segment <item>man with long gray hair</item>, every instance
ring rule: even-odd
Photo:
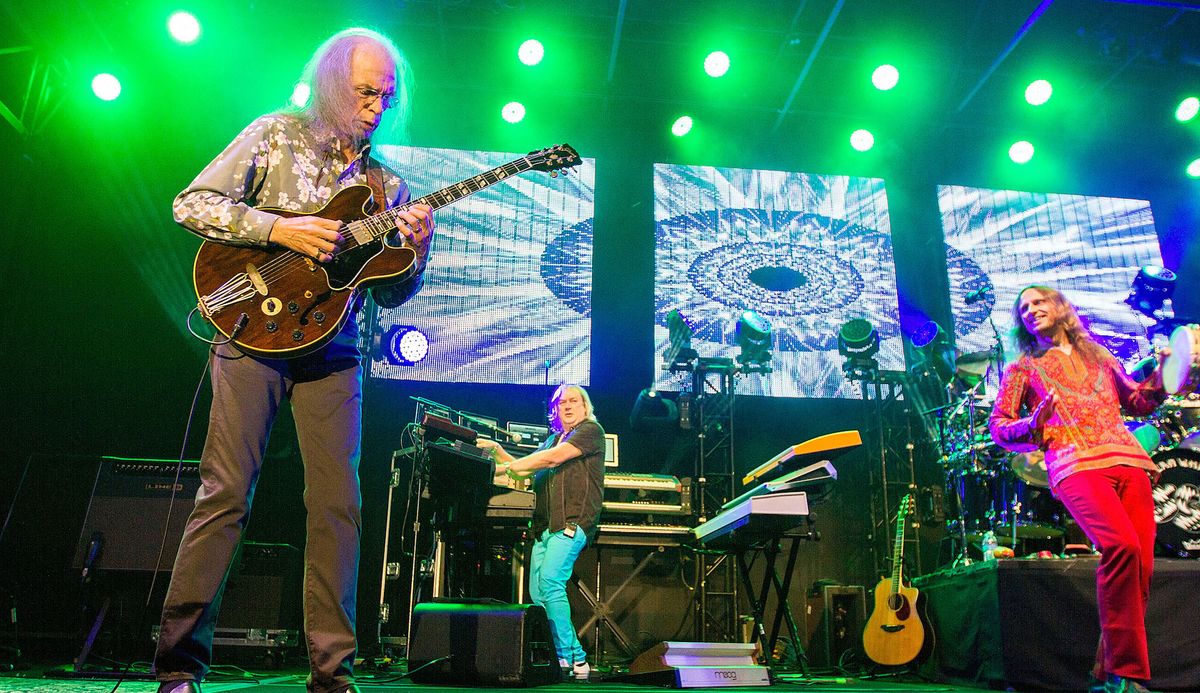
[[[307,690],[322,693],[356,691],[352,669],[357,647],[355,631],[361,512],[359,477],[362,373],[355,316],[364,298],[359,293],[341,330],[318,350],[287,360],[246,354],[230,342],[213,348],[210,359],[213,395],[207,436],[200,463],[201,487],[181,541],[164,606],[155,663],[160,693],[197,693],[211,665],[213,635],[226,575],[247,521],[272,422],[284,398],[290,400],[303,462],[307,516],[303,597],[304,631],[310,662]],[[407,64],[390,39],[367,29],[350,29],[335,34],[318,48],[305,70],[304,81],[311,89],[308,104],[257,118],[175,198],[173,209],[176,222],[208,241],[261,249],[286,248],[316,263],[330,263],[343,242],[343,222],[315,215],[341,190],[351,185],[369,185],[377,209],[405,204],[411,199],[404,179],[371,156],[371,139],[390,109],[400,130],[407,124],[411,78]],[[396,211],[397,239],[414,249],[414,264],[393,283],[371,289],[375,301],[386,306],[400,305],[419,290],[433,235],[433,216],[427,205]]]

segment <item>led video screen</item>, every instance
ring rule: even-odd
[[[839,330],[852,319],[865,319],[873,325],[881,342],[875,358],[881,370],[904,370],[889,216],[884,184],[880,179],[774,171],[657,164],[654,173],[656,238],[654,360],[657,388],[670,391],[688,390],[689,374],[663,371],[663,354],[669,344],[668,315],[676,309],[693,331],[692,346],[703,358],[724,357],[736,359],[741,350],[735,339],[736,324],[743,311],[754,311],[770,323],[771,373],[745,373],[736,380],[736,394],[790,397],[860,398],[860,388],[846,378],[838,345]]]
[[[588,384],[590,368],[593,223],[595,160],[586,158],[563,176],[533,170],[511,176],[436,211],[436,237],[422,292],[398,309],[378,309],[368,329],[371,377],[444,382],[523,384],[566,381]],[[382,146],[379,155],[406,178],[414,199],[479,175],[525,155],[410,147]],[[396,336],[410,329],[421,332],[428,344],[427,356],[412,365],[396,355]]]
[[[1150,351],[1145,329],[1154,322],[1123,303],[1141,266],[1163,262],[1149,201],[1106,197],[1025,192],[939,185],[938,198],[947,250],[947,264],[957,347],[961,353],[991,350],[1013,325],[1011,310],[1019,290],[1031,284],[1044,284],[1060,290],[1075,304],[1093,335],[1127,365]],[[997,368],[989,379],[995,383]]]

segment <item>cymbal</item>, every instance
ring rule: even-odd
[[[1028,452],[1015,454],[1010,458],[1010,466],[1017,477],[1032,486],[1043,488],[1049,488],[1048,473],[1045,463],[1044,454],[1040,449]]]
[[[962,354],[956,359],[955,366],[957,375],[965,379],[985,377],[994,360],[994,352],[988,351],[973,352]]]

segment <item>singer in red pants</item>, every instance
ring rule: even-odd
[[[1020,292],[1013,308],[1013,336],[1021,356],[1007,368],[990,420],[991,435],[1000,446],[1017,451],[1043,449],[1051,488],[1101,553],[1096,582],[1101,632],[1091,690],[1111,693],[1146,691],[1144,683],[1151,678],[1144,617],[1153,567],[1155,528],[1151,481],[1158,473],[1155,465],[1123,423],[1122,410],[1134,415],[1149,415],[1165,399],[1160,370],[1141,384],[1132,382],[1116,359],[1087,333],[1074,308],[1060,292],[1045,286],[1031,286]]]

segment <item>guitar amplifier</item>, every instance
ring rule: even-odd
[[[862,633],[867,619],[864,586],[816,585],[808,596],[805,614],[806,633],[809,639],[805,649],[811,666],[819,668],[837,667],[845,657],[851,656],[859,663],[864,662],[862,647]]]

